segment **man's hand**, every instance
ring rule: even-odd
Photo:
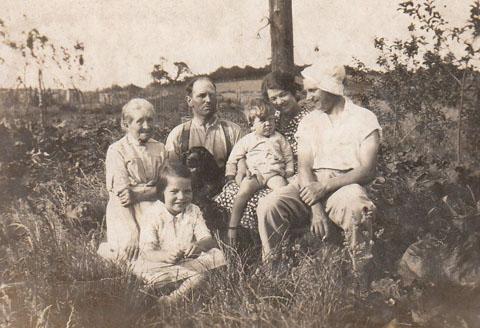
[[[309,206],[313,205],[322,199],[329,191],[326,183],[320,182],[313,182],[307,185],[308,186],[301,187],[300,192],[300,196],[303,202]]]
[[[163,261],[166,263],[172,264],[176,264],[179,261],[185,257],[185,251],[183,250],[177,250],[173,251],[167,252]]]
[[[310,230],[315,236],[320,237],[324,240],[328,238],[330,230],[329,221],[328,217],[324,216],[313,216],[312,218]]]
[[[117,195],[119,198],[120,202],[122,206],[126,207],[133,204],[134,200],[133,194],[131,190],[128,188],[126,188],[118,193]]]
[[[136,260],[139,254],[139,234],[137,231],[133,233],[130,239],[125,247],[124,251],[127,257],[127,261]]]

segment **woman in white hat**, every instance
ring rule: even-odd
[[[316,63],[304,71],[304,87],[307,92],[307,98],[314,103],[315,109],[301,120],[297,130],[299,174],[298,181],[278,191],[273,192],[260,201],[257,211],[264,258],[274,257],[277,244],[281,241],[290,224],[302,222],[302,218],[311,217],[311,232],[324,239],[328,238],[331,222],[342,228],[351,249],[355,270],[361,271],[371,257],[371,222],[375,209],[374,204],[370,201],[362,184],[371,180],[374,176],[381,129],[376,117],[371,111],[353,104],[350,100],[344,97],[344,85],[345,71],[343,66],[323,67]]]

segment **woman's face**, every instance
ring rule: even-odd
[[[294,114],[298,109],[298,104],[294,96],[289,91],[278,89],[267,89],[267,92],[270,103],[278,110],[283,114]]]
[[[145,142],[149,140],[153,133],[154,121],[153,111],[147,108],[142,108],[142,109],[134,111],[128,116],[130,116],[125,123],[125,126],[127,130],[127,133],[131,135],[135,139],[141,142]]]

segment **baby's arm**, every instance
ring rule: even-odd
[[[239,161],[246,158],[246,155],[248,151],[245,141],[245,137],[241,139],[234,145],[227,162],[226,165],[226,172],[225,170],[226,180],[229,181],[235,179],[235,176],[237,172],[237,166]]]

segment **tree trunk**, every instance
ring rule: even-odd
[[[457,165],[461,165],[462,155],[462,145],[461,143],[462,125],[463,106],[464,100],[465,84],[467,72],[467,69],[464,69],[461,82],[460,89],[460,97],[458,113],[457,132],[456,159]]]
[[[294,73],[293,35],[292,8],[292,0],[269,0],[270,14],[271,55],[272,71],[290,72]]]

